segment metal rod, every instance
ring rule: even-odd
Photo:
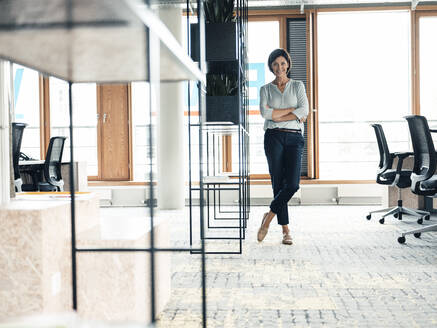
[[[208,187],[209,190],[219,190],[234,191],[239,190],[239,188],[224,188],[224,189],[219,187],[213,188],[215,187]],[[200,188],[193,188],[193,190],[200,190]],[[233,183],[236,185],[237,185],[237,183]],[[209,184],[204,184],[207,185]]]
[[[74,161],[73,128],[73,116],[72,93],[72,82],[68,81],[68,86],[69,108],[69,117],[70,147],[70,152],[69,181],[70,185],[71,211],[71,241],[72,263],[72,284],[73,310],[77,311],[77,269],[76,246],[76,240],[75,217],[75,195],[74,172]]]
[[[242,238],[238,237],[216,237],[212,236],[214,237],[207,236],[209,237],[204,237],[205,240],[239,240]]]
[[[234,252],[230,252],[216,251],[205,251],[205,254],[210,254],[221,255],[236,254],[240,254],[242,253],[238,251]],[[200,254],[202,253],[198,253],[194,252],[191,254]],[[206,327],[205,325],[204,327]]]
[[[146,52],[147,64],[147,71],[149,75],[149,106],[148,110],[149,120],[149,128],[148,132],[149,136],[149,154],[148,152],[149,160],[149,196],[150,226],[150,281],[151,311],[151,320],[152,324],[156,322],[155,312],[156,314],[155,299],[155,274],[154,241],[154,222],[153,218],[154,214],[154,207],[153,176],[153,149],[152,112],[154,106],[153,97],[153,84],[156,83],[153,69],[151,63],[153,54],[152,53],[151,48],[155,48],[151,44],[155,38],[151,39],[152,35],[149,29],[146,29],[146,39],[148,40],[148,44]]]
[[[152,248],[78,248],[77,247],[76,252],[85,252],[83,253],[90,252],[150,252]],[[201,251],[201,249],[193,248],[154,248],[154,252],[174,252],[197,251]]]
[[[200,203],[199,210],[200,208],[200,218],[201,250],[202,248],[201,257],[201,266],[202,288],[202,327],[207,328],[207,310],[206,287],[206,259],[205,250],[204,227],[204,211],[203,188],[202,151],[202,138],[203,118],[202,114],[203,108],[203,93],[201,82],[198,82],[199,110],[199,126],[200,124],[199,133],[199,181],[200,193],[199,197]],[[203,51],[205,43],[204,32],[204,21],[203,0],[197,0],[198,30],[200,51],[199,52],[199,64],[202,71],[203,71],[202,67],[204,64]]]
[[[189,227],[190,243],[191,247],[193,242],[192,219],[193,212],[192,209],[192,176],[191,167],[192,163],[191,152],[191,97],[191,82],[189,81],[187,82],[188,88],[188,95],[187,99],[188,113],[188,157],[189,163],[188,167],[189,181]],[[187,0],[186,5],[187,3],[187,38],[189,46],[187,48],[188,53],[190,56],[191,48],[190,24],[189,20],[190,14],[189,7],[190,9],[190,2],[191,1]]]

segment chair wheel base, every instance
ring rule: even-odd
[[[398,242],[401,244],[404,244],[406,240],[407,239],[403,236],[402,236],[398,238]]]
[[[414,233],[414,237],[419,238],[420,238],[421,234],[419,231],[418,233]]]
[[[381,218],[379,221],[380,224],[384,224],[385,220],[384,218]]]
[[[419,224],[422,224],[423,222],[423,218],[421,218],[417,220],[418,225]]]
[[[369,220],[371,219],[371,214],[370,214],[366,216],[366,219]]]
[[[430,215],[425,215],[424,219],[426,220],[430,220]]]

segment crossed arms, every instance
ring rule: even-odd
[[[293,88],[288,91],[292,93],[289,96],[293,97],[294,94],[297,99],[297,106],[293,107],[277,109],[270,107],[268,103],[269,96],[268,95],[268,85],[262,87],[260,91],[260,111],[263,118],[275,122],[298,121],[302,123],[306,121],[307,116],[309,112],[309,107],[304,85],[300,80]],[[275,97],[274,93],[272,97]]]
[[[304,116],[300,119],[293,113],[295,109],[296,108],[288,108],[284,109],[273,109],[272,116],[272,120],[275,122],[280,122],[297,120],[303,123],[304,122],[306,121],[306,116]]]

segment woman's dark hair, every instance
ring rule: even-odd
[[[290,70],[292,66],[292,63],[291,58],[288,52],[285,50],[281,48],[280,48],[272,51],[268,58],[268,66],[271,72],[274,73],[272,69],[272,64],[277,58],[281,56],[285,58],[288,64],[287,76],[290,72]]]

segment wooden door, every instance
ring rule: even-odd
[[[128,85],[124,84],[108,84],[98,86],[98,102],[99,124],[99,152],[100,156],[99,167],[99,176],[100,180],[116,180],[118,181],[130,179],[129,123],[129,94]]]

